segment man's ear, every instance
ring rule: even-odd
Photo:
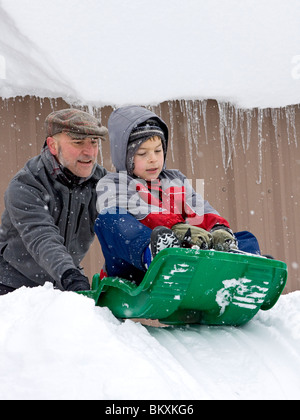
[[[52,155],[57,156],[58,154],[58,144],[57,139],[56,139],[52,137],[48,137],[46,141],[49,149],[52,154]]]

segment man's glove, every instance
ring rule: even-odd
[[[75,269],[68,269],[63,275],[61,281],[63,288],[67,291],[77,291],[90,290],[90,286],[88,278],[82,274],[79,270]]]
[[[212,248],[219,251],[223,251],[227,252],[231,250],[232,249],[238,249],[237,240],[234,235],[232,231],[228,228],[224,226],[219,226],[221,227],[216,227],[214,228],[210,231],[212,236]]]
[[[212,244],[212,234],[203,229],[198,227],[183,223],[178,223],[172,227],[173,232],[174,232],[181,243],[181,247],[190,247],[196,245],[200,247],[200,249],[210,249]]]

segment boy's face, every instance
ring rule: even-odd
[[[147,181],[156,180],[163,168],[164,162],[164,153],[161,138],[157,136],[153,136],[155,137],[149,139],[142,144],[136,153],[134,157],[134,175]]]

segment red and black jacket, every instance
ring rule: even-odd
[[[163,170],[158,180],[147,182],[138,178],[133,178],[124,173],[110,173],[100,180],[97,187],[97,209],[99,213],[105,209],[116,207],[121,208],[130,213],[142,223],[152,229],[158,226],[165,226],[169,228],[178,223],[188,223],[194,226],[197,226],[209,231],[216,225],[223,225],[229,228],[229,224],[207,201],[203,199],[203,194],[195,191],[187,178],[179,170]]]

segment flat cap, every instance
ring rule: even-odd
[[[101,125],[100,121],[90,114],[86,112],[76,109],[69,108],[71,109],[66,109],[55,111],[48,115],[45,121],[45,125],[46,137],[51,137],[59,133],[64,132],[73,138],[80,139],[88,137],[98,137],[104,140],[104,137],[108,132],[107,128]]]

